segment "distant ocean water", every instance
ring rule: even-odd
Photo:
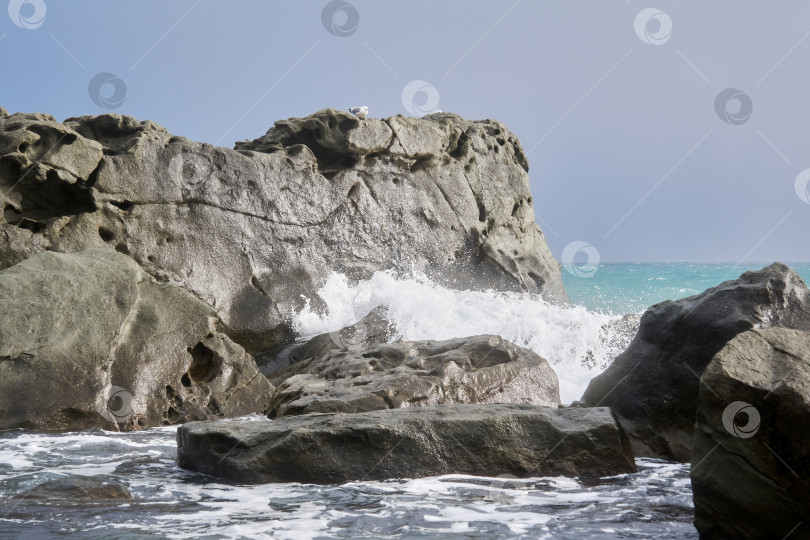
[[[651,539],[698,539],[693,525],[689,465],[638,459],[639,473],[586,482],[568,478],[533,478],[505,485],[503,479],[453,475],[433,478],[350,483],[340,486],[318,486],[289,483],[258,486],[231,485],[176,467],[175,427],[160,427],[127,434],[97,430],[60,434],[33,433],[16,430],[0,432],[0,538],[49,538],[67,536],[87,538],[320,538],[456,538]],[[533,294],[449,290],[419,276],[405,278],[381,271],[368,280],[353,285],[343,276],[335,273],[318,293],[330,312],[320,314],[306,307],[293,321],[303,337],[334,330],[357,321],[379,304],[385,305],[402,339],[444,339],[485,333],[498,334],[546,357],[558,374],[564,403],[579,397],[590,379],[627,346],[635,327],[621,316],[639,313],[656,302],[688,296],[767,264],[624,263],[600,265],[589,279],[562,272],[571,306],[552,306]],[[123,504],[87,503],[79,501],[24,501],[11,497],[46,480],[68,475],[112,477],[126,485],[136,499]],[[807,281],[810,277],[810,263],[790,264]]]
[[[739,277],[743,272],[760,269],[772,263],[691,263],[687,262],[673,263],[602,263],[590,278],[579,277],[563,269],[563,281],[571,303],[595,312],[616,314],[639,313],[658,302],[677,299],[697,294],[720,283]],[[798,273],[806,283],[810,282],[810,263],[784,263]]]

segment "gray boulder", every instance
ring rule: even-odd
[[[263,422],[188,423],[177,430],[178,460],[181,467],[239,482],[252,483],[281,482],[340,483],[349,481],[424,477],[451,473],[495,476],[502,474],[521,476],[606,476],[636,471],[628,441],[608,409],[562,409],[500,404],[496,405],[446,405],[409,409],[396,409],[353,414],[313,414]]]
[[[71,477],[51,480],[38,485],[19,494],[16,498],[27,499],[45,499],[49,500],[60,499],[96,501],[115,500],[131,500],[132,496],[124,485],[117,481],[102,477]]]
[[[748,331],[731,340],[714,358],[703,373],[695,426],[691,476],[695,508],[695,524],[703,539],[735,539],[810,538],[810,436],[807,429],[810,424],[810,333],[783,329]]]
[[[446,286],[537,292],[552,300],[566,301],[558,265],[553,259],[535,219],[527,172],[528,166],[519,142],[502,124],[490,120],[471,122],[454,115],[434,115],[426,119],[362,119],[328,108],[306,118],[281,121],[259,140],[237,144],[236,151],[175,137],[156,124],[114,114],[69,119],[61,124],[48,115],[22,114],[0,117],[0,189],[9,193],[0,225],[0,266],[9,266],[39,251],[74,252],[89,248],[106,248],[130,255],[154,278],[180,286],[215,308],[228,335],[252,353],[265,352],[295,337],[288,321],[310,299],[315,309],[324,309],[316,294],[332,271],[345,273],[351,280],[365,279],[378,270],[421,271]]]
[[[609,368],[591,381],[582,398],[585,406],[607,406],[613,409],[632,441],[635,455],[667,458],[682,461],[690,459],[700,376],[715,354],[737,335],[752,328],[779,327],[810,330],[810,293],[799,275],[783,264],[775,263],[763,269],[744,273],[737,279],[723,283],[698,295],[675,301],[666,301],[649,308],[642,317],[638,333],[626,351],[619,355]]]
[[[216,329],[218,320],[214,310],[175,285],[157,283],[130,258],[110,250],[89,250],[74,254],[40,253],[0,273],[0,429],[18,428],[47,429],[79,429],[91,427],[129,429],[211,418],[227,417],[264,412],[273,389],[248,353]]]
[[[269,406],[270,418],[296,414],[335,412],[362,412],[381,409],[460,403],[474,404],[493,403],[524,403],[540,406],[557,406],[560,402],[558,377],[546,360],[529,350],[517,346],[497,336],[486,335],[440,341],[398,341],[393,343],[357,342],[356,326],[351,339],[345,331],[318,336],[306,345],[306,357],[268,378],[278,387]]]

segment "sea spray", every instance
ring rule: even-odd
[[[376,273],[369,279],[353,284],[343,274],[332,274],[317,294],[326,306],[324,313],[315,312],[309,301],[294,319],[294,328],[303,338],[336,330],[355,323],[378,305],[388,307],[388,317],[396,328],[397,337],[404,340],[439,340],[483,334],[495,334],[535,352],[548,360],[558,374],[562,402],[568,403],[580,397],[591,378],[599,373],[627,346],[637,330],[637,316],[625,317],[591,312],[580,306],[556,306],[545,301],[537,294],[488,291],[453,290],[437,285],[424,276],[400,277],[389,271]]]

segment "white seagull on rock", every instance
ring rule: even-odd
[[[349,109],[349,113],[350,112],[360,118],[365,118],[367,115],[369,110],[367,106],[363,106],[359,107],[353,107]]]

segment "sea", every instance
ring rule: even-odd
[[[696,539],[688,464],[637,458],[638,472],[595,480],[559,477],[515,478],[450,475],[429,478],[355,482],[330,486],[289,483],[252,486],[232,484],[178,468],[176,461],[175,427],[161,427],[126,433],[95,430],[64,433],[44,433],[16,430],[0,432],[0,538],[160,538],[251,539],[404,538]],[[591,378],[602,371],[633,339],[641,312],[655,303],[689,296],[768,263],[722,264],[686,263],[603,263],[588,272],[562,270],[570,306],[552,306],[534,294],[452,290],[437,285],[423,276],[403,276],[381,271],[368,280],[354,284],[335,273],[318,293],[329,312],[319,313],[307,306],[293,320],[302,338],[352,325],[378,305],[384,305],[402,340],[444,339],[481,334],[497,334],[546,358],[559,376],[562,402],[578,400]],[[34,501],[14,496],[44,481],[68,476],[90,476],[116,480],[127,487],[134,499],[112,503],[59,500]],[[786,263],[809,281],[810,263]],[[254,415],[250,421],[271,422]]]

